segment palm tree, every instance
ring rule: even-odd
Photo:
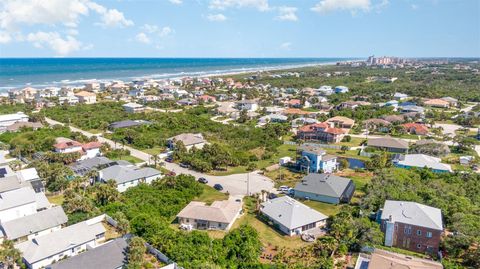
[[[334,237],[330,236],[324,236],[317,239],[313,246],[315,252],[319,254],[323,257],[327,257],[328,256],[333,257],[338,247],[338,242]]]
[[[4,264],[6,269],[9,269],[16,268],[15,264],[21,257],[22,256],[20,251],[14,247],[13,241],[9,240],[4,240],[1,246],[0,253],[0,259]]]

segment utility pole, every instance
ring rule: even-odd
[[[251,195],[250,194],[249,187],[250,175],[250,171],[247,171],[247,196]]]

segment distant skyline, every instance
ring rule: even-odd
[[[409,57],[480,57],[480,1],[476,0],[310,0],[299,1],[277,0],[117,0],[47,0],[43,1],[27,0],[1,0],[0,5],[0,57],[224,57],[234,58],[251,57],[365,57],[369,55]]]

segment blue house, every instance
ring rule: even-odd
[[[333,173],[338,168],[337,157],[332,155],[327,155],[325,151],[320,147],[314,144],[303,144],[298,150],[301,156],[298,158],[297,163],[302,171],[307,171],[307,173]]]

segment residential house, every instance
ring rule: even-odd
[[[417,123],[406,123],[401,125],[403,126],[403,127],[408,133],[418,135],[426,135],[430,132],[429,131],[428,127],[423,124]]]
[[[16,123],[23,122],[28,122],[29,118],[27,115],[22,112],[18,112],[14,114],[8,114],[0,115],[0,132],[6,131],[8,127]]]
[[[394,123],[401,123],[405,121],[405,119],[403,115],[386,115],[388,116],[383,116],[383,119],[393,124]]]
[[[254,100],[240,100],[242,101],[237,101],[236,104],[237,109],[240,110],[254,111],[258,110],[259,107],[256,101]]]
[[[457,107],[458,105],[458,100],[454,98],[450,97],[442,97],[444,98],[440,98],[441,100],[446,101],[448,102],[450,107]]]
[[[151,184],[154,180],[162,178],[163,176],[160,171],[150,167],[140,168],[134,165],[130,164],[125,164],[123,163],[110,166],[99,171],[98,172],[98,179],[103,182],[106,182],[113,179],[116,183],[117,187],[116,187],[119,192],[125,192],[128,188],[137,186],[141,183]]]
[[[345,86],[338,86],[336,87],[335,88],[335,93],[339,94],[340,93],[347,93],[349,92],[349,88]]]
[[[142,105],[135,103],[128,103],[123,105],[122,104],[123,109],[128,113],[139,113],[145,111],[145,107]]]
[[[96,157],[101,155],[100,149],[102,145],[100,142],[94,141],[83,144],[73,140],[66,138],[61,137],[56,139],[57,144],[54,144],[54,151],[58,153],[72,153],[77,152],[81,154],[80,160]]]
[[[404,140],[390,137],[384,137],[380,138],[374,138],[368,139],[367,144],[368,147],[371,147],[376,148],[381,150],[385,150],[389,152],[402,153],[407,153],[409,148],[409,143]]]
[[[45,188],[43,184],[42,180],[39,176],[37,171],[36,168],[27,168],[15,172],[15,173],[17,177],[22,183],[24,182],[29,183],[36,193],[45,191]]]
[[[114,130],[122,128],[126,128],[135,127],[143,125],[150,124],[150,122],[149,121],[141,120],[123,120],[125,121],[120,121],[111,123],[108,128],[111,130]]]
[[[322,86],[318,89],[317,88],[317,92],[319,93],[319,95],[327,96],[330,95],[334,93],[334,91],[331,86],[324,86],[326,85]]]
[[[79,103],[79,98],[75,96],[71,95],[73,96],[68,95],[70,96],[59,96],[58,101],[61,105],[62,104],[74,105]]]
[[[303,116],[312,114],[312,112],[306,111],[296,108],[288,108],[283,111],[282,114],[287,115],[294,115]]]
[[[190,106],[197,105],[198,103],[198,101],[192,98],[185,98],[183,99],[182,99],[178,101],[177,102],[178,105],[186,106]]]
[[[407,99],[410,97],[407,94],[396,92],[393,97],[394,99],[398,101],[402,101]]]
[[[50,204],[44,193],[36,193],[30,186],[24,187],[16,188],[0,193],[0,223],[2,223],[19,218],[30,215],[34,214],[39,211],[49,208]]]
[[[422,107],[415,105],[401,105],[403,106],[399,106],[401,114],[402,113],[417,113],[421,115],[423,115],[425,113],[425,109]]]
[[[409,169],[414,168],[426,168],[430,169],[434,172],[442,173],[443,172],[452,172],[452,169],[450,165],[442,163],[440,158],[430,156],[423,154],[410,154],[402,155],[400,154],[394,157],[393,162],[394,166],[401,168]]]
[[[235,220],[239,217],[242,212],[242,204],[241,199],[231,197],[230,199],[222,201],[214,201],[210,206],[203,202],[193,201],[191,202],[177,214],[178,224],[185,225],[191,227],[192,229],[207,230],[229,230],[233,224]]]
[[[23,261],[28,269],[38,269],[59,261],[68,257],[76,256],[90,248],[95,248],[99,243],[105,239],[105,229],[99,217],[81,222],[64,228],[32,239],[27,241],[16,244],[15,247],[21,251]]]
[[[86,251],[75,256],[55,263],[46,267],[48,269],[82,269],[86,268],[95,269],[121,269],[126,267],[128,259],[128,241],[124,238],[117,238],[95,248]]]
[[[54,206],[54,207],[44,210],[22,217],[0,223],[0,228],[3,233],[3,239],[11,240],[17,243],[27,240],[31,240],[36,237],[44,235],[61,229],[62,225],[66,224],[68,220],[67,216],[61,206]]]
[[[17,122],[13,124],[7,127],[6,126],[6,131],[11,132],[16,132],[24,128],[30,128],[34,130],[36,130],[43,127],[43,124],[39,122]]]
[[[130,165],[130,163],[126,161],[121,160],[115,161],[109,159],[105,157],[94,157],[92,158],[87,159],[83,160],[80,160],[71,165],[70,167],[73,172],[79,175],[83,176],[90,172],[90,171],[97,170],[114,165],[119,165],[117,164],[126,165]]]
[[[363,125],[364,124],[366,129],[370,130],[372,129],[379,132],[389,132],[390,128],[392,124],[390,122],[383,119],[370,119],[363,121]]]
[[[448,108],[450,105],[451,104],[447,101],[440,99],[431,99],[424,101],[424,105],[432,107],[443,108]]]
[[[336,116],[331,118],[326,121],[328,123],[333,123],[335,127],[340,128],[348,129],[352,128],[355,122],[354,120],[346,117],[340,116]]]
[[[271,221],[276,228],[285,234],[291,236],[311,232],[312,230],[321,228],[325,226],[328,216],[321,213],[288,196],[284,196],[269,200],[261,204],[260,211],[269,221]]]
[[[328,143],[337,143],[341,141],[346,133],[346,131],[340,128],[331,127],[331,124],[325,123],[316,123],[314,124],[304,125],[299,128],[297,133],[297,137],[306,141],[313,140],[320,141]]]
[[[301,171],[307,171],[307,173],[332,173],[338,169],[337,157],[335,156],[326,154],[326,151],[319,146],[314,144],[303,144],[296,150],[300,152],[300,157],[297,161]]]
[[[385,233],[385,246],[401,248],[416,252],[423,253],[427,252],[435,255],[438,251],[443,231],[443,225],[442,214],[440,209],[414,202],[386,200],[384,205],[379,213],[381,226],[381,230]]]
[[[185,147],[189,150],[193,147],[197,148],[198,149],[202,149],[203,147],[207,142],[201,133],[185,133],[172,137],[168,138],[167,141],[168,146],[172,149],[174,148],[176,143],[179,141],[181,141]]]
[[[379,249],[375,249],[372,255],[368,255],[360,254],[359,258],[356,264],[355,269],[394,269],[398,268],[411,269],[443,269],[443,265],[439,262],[427,259],[420,258],[408,255],[397,253],[387,251]]]
[[[77,97],[80,103],[87,104],[92,104],[96,103],[96,94],[92,92],[85,91],[81,91],[77,93],[75,93],[75,97]]]
[[[288,106],[294,108],[306,108],[311,107],[311,105],[309,101],[307,100],[304,101],[302,105],[302,101],[299,99],[292,99],[287,102],[287,104]]]
[[[349,203],[355,191],[355,185],[353,181],[347,178],[340,177],[330,174],[321,174],[311,173],[304,177],[301,182],[297,183],[294,189],[294,193],[295,198],[308,199],[332,204]]]
[[[197,99],[198,100],[205,103],[214,103],[216,102],[216,98],[214,96],[206,95],[200,95],[202,96],[198,96]]]

